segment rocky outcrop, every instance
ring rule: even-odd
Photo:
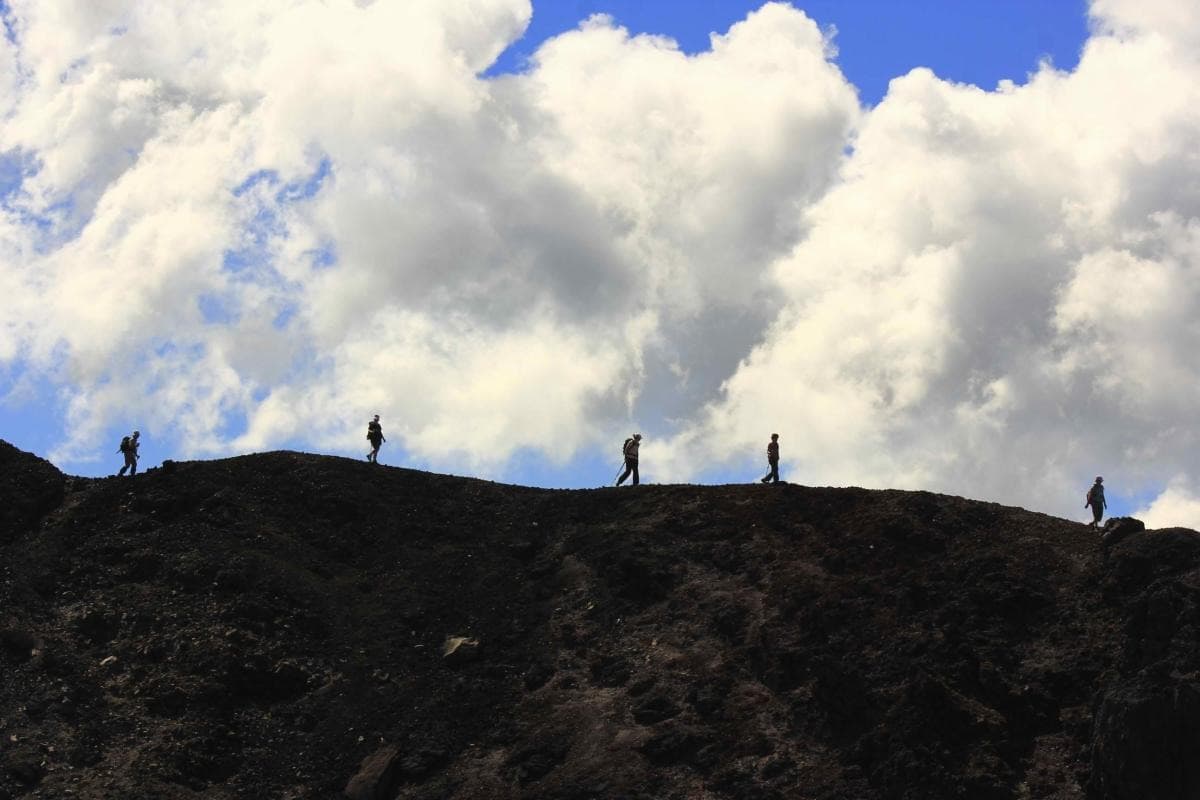
[[[1091,787],[1095,796],[1109,800],[1138,800],[1149,797],[1178,800],[1200,797],[1200,676],[1197,672],[1197,658],[1200,654],[1200,589],[1195,582],[1200,573],[1200,535],[1188,530],[1170,529],[1124,539],[1112,549],[1105,577],[1106,593],[1113,604],[1120,608],[1123,626],[1118,659],[1106,684],[1098,693],[1091,766]]]
[[[1107,546],[1113,546],[1131,535],[1145,531],[1145,526],[1143,522],[1131,517],[1115,517],[1107,520],[1101,530],[1101,536],[1103,543]]]
[[[59,505],[64,495],[65,478],[61,472],[47,461],[20,450],[0,439],[0,543],[6,543],[27,532],[46,514]]]

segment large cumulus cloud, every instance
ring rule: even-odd
[[[1106,472],[1131,496],[1171,485],[1171,497],[1155,507],[1185,510],[1197,464],[1191,409],[1200,386],[1196,316],[1200,308],[1200,167],[1193,156],[1200,141],[1194,15],[1168,14],[1177,4],[1096,3],[1095,33],[1072,74],[1044,66],[1024,85],[1002,84],[995,92],[946,82],[921,68],[893,81],[886,97],[864,120],[838,185],[807,212],[810,230],[774,270],[787,302],[762,342],[753,349],[702,416],[678,435],[662,455],[677,459],[679,473],[738,442],[744,453],[760,450],[764,421],[791,434],[796,478],[952,491],[1076,515],[1082,492],[1096,472]]]
[[[854,91],[830,61],[832,45],[814,22],[790,7],[770,4],[713,41],[712,51],[688,57],[667,39],[629,34],[602,16],[545,45],[528,74],[489,80],[479,75],[523,29],[532,11],[527,0],[443,2],[338,2],[90,3],[24,0],[12,3],[13,69],[4,105],[12,110],[0,142],[7,163],[28,165],[23,182],[5,201],[6,286],[18,300],[4,312],[4,356],[11,372],[49,376],[63,391],[69,421],[56,458],[85,460],[116,419],[136,419],[175,440],[183,453],[223,452],[296,442],[345,452],[369,410],[389,412],[395,441],[427,463],[497,473],[517,449],[533,449],[558,463],[603,438],[635,412],[650,420],[668,400],[679,414],[698,408],[770,321],[769,263],[788,248],[802,225],[799,209],[825,192],[859,111]],[[719,325],[723,347],[698,346]]]

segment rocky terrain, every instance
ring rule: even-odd
[[[761,485],[662,486],[576,491],[537,490],[290,452],[164,465],[132,479],[68,478],[45,461],[0,443],[0,798],[371,798],[536,798],[905,800],[1031,798],[1110,800],[1193,800],[1200,795],[1200,537],[1189,530],[1142,531],[1128,520],[1104,540],[1080,524],[1003,506],[928,493]]]

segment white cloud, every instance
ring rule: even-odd
[[[828,187],[858,111],[855,93],[828,59],[832,47],[812,20],[782,4],[768,4],[722,36],[714,36],[711,52],[685,57],[670,41],[646,36],[632,38],[600,17],[546,44],[535,57],[537,68],[523,83],[547,122],[536,137],[543,160],[628,224],[660,301],[668,310],[690,315],[716,304],[745,303],[759,284],[766,257],[779,253],[794,240],[801,223],[799,211]]]
[[[1188,476],[1179,476],[1171,481],[1163,492],[1145,507],[1138,510],[1132,515],[1144,521],[1148,528],[1185,527],[1200,531],[1200,497]]]
[[[1092,0],[1090,10],[1095,30],[1120,37],[1136,38],[1142,36],[1160,37],[1193,49],[1200,41],[1200,7],[1193,3],[1176,0]]]
[[[440,318],[418,313],[387,311],[379,314],[339,347],[332,360],[337,365],[326,387],[286,387],[263,402],[239,446],[255,450],[294,432],[297,419],[314,421],[315,429],[308,433],[317,443],[334,448],[362,438],[361,428],[372,413],[381,413],[389,440],[405,442],[409,451],[425,462],[444,465],[455,464],[474,471],[497,471],[517,447],[537,447],[556,464],[564,461],[583,446],[595,443],[595,435],[578,421],[619,380],[622,364],[617,352],[543,319],[531,327],[497,334],[484,330],[465,318]]]

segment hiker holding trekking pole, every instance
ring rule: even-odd
[[[615,486],[619,486],[632,474],[632,485],[639,485],[638,462],[638,451],[641,438],[641,433],[636,433],[626,439],[623,445],[624,470],[617,479]]]
[[[776,433],[772,433],[770,441],[767,446],[767,458],[769,469],[768,473],[764,477],[760,479],[762,483],[779,483],[779,474],[778,470],[780,453],[778,440],[780,436]]]

